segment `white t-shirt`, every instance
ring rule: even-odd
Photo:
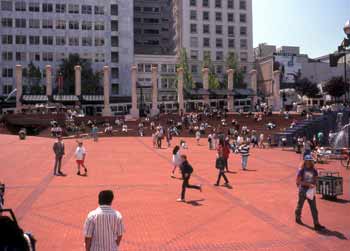
[[[79,160],[83,160],[84,156],[86,153],[86,151],[84,147],[83,146],[81,147],[78,146],[75,152],[76,159]]]
[[[181,155],[179,150],[175,155],[173,153],[173,164],[176,166],[180,166],[182,164],[182,160]]]

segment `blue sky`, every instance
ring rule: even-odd
[[[263,42],[279,46],[284,45],[297,46],[301,46],[301,52],[307,54],[311,57],[318,57],[329,53],[335,51],[345,36],[343,29],[345,22],[350,19],[350,0],[253,0],[253,39],[254,47]]]

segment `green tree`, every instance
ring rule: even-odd
[[[332,97],[336,100],[347,93],[349,91],[349,87],[348,84],[346,84],[342,77],[334,77],[327,82],[325,84],[323,87],[323,91]]]
[[[239,64],[239,62],[234,52],[231,52],[226,59],[226,68],[229,69],[233,69],[235,73],[234,76],[234,88],[246,88],[247,85],[244,82],[244,72],[240,69]],[[225,88],[227,88],[227,84],[228,80],[227,78],[227,74],[225,74],[225,78],[224,83],[226,83],[224,87]]]
[[[190,89],[194,88],[194,83],[192,75],[189,67],[188,58],[187,54],[186,49],[182,49],[180,53],[180,62],[179,67],[183,68],[184,72],[184,88],[186,89]]]
[[[38,95],[43,94],[45,91],[45,87],[40,84],[42,79],[42,74],[39,67],[36,67],[33,62],[30,62],[27,67],[23,69],[23,76],[24,80],[27,84],[25,88],[26,89],[24,92],[29,94]]]
[[[203,59],[202,68],[208,68],[209,71],[208,75],[209,75],[208,79],[209,83],[209,89],[219,89],[221,85],[215,73],[215,67],[211,60],[210,55],[205,55]]]
[[[64,93],[69,94],[74,93],[75,84],[75,72],[74,68],[77,64],[81,66],[81,76],[82,90],[82,94],[100,94],[102,88],[100,83],[102,76],[101,72],[94,72],[89,61],[80,57],[79,54],[70,54],[68,58],[62,60],[62,61],[57,72],[57,76],[61,74],[63,78],[63,85]]]
[[[305,78],[301,79],[295,84],[295,86],[296,92],[301,96],[305,96],[309,98],[314,98],[318,96],[320,92],[319,88],[318,87],[315,83],[312,83],[309,79]]]

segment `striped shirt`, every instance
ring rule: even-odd
[[[118,237],[123,235],[124,227],[121,214],[113,209],[107,205],[102,205],[89,213],[85,222],[84,227],[84,236],[92,239],[91,247],[90,251],[117,251],[118,247],[116,241]]]
[[[250,148],[248,144],[244,145],[246,144],[242,145],[239,147],[239,152],[240,152],[242,156],[249,156],[249,152]]]

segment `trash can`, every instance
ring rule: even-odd
[[[316,193],[322,195],[322,198],[329,199],[336,199],[337,196],[343,194],[343,178],[341,177],[340,176],[339,172],[323,171],[321,171],[317,180],[316,187]]]

